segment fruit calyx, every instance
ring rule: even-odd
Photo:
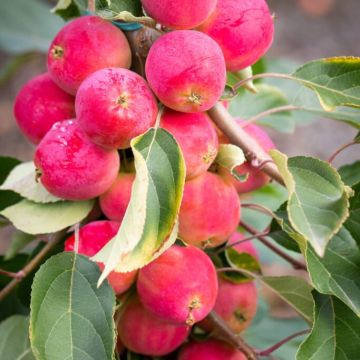
[[[62,47],[58,45],[54,45],[51,50],[51,54],[53,58],[58,59],[62,58],[64,54],[64,50],[63,47]]]
[[[128,95],[125,93],[121,94],[116,100],[116,104],[117,104],[124,108],[128,108]]]
[[[196,93],[192,92],[188,98],[189,102],[200,106],[201,105],[202,105],[201,99],[202,99],[201,95],[200,95]]]
[[[195,309],[199,309],[201,306],[200,300],[198,297],[194,297],[191,301],[188,307],[189,311],[186,321],[186,325],[191,326],[193,326],[195,323],[195,319],[193,315],[193,310]]]

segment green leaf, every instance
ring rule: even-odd
[[[289,195],[287,209],[289,220],[293,228],[312,244],[315,250],[320,256],[324,255],[327,244],[334,234],[337,233],[349,214],[348,208],[350,191],[344,184],[336,170],[327,163],[318,159],[302,156],[290,158],[276,150],[272,150],[270,153],[280,172],[284,179]]]
[[[253,76],[253,71],[251,66],[237,72],[232,73],[228,73],[227,78],[227,84],[231,86],[235,84],[240,81],[245,80]],[[243,87],[253,93],[257,93],[257,87],[255,87],[253,80],[249,80],[251,81],[246,82]]]
[[[265,84],[256,84],[257,92],[258,93],[254,94],[247,92],[243,92],[231,102],[230,111],[234,116],[244,119],[250,118],[270,109],[289,105],[289,102],[284,92],[280,88]],[[292,133],[295,128],[295,123],[290,112],[287,111],[268,116],[255,122],[258,124],[267,126],[281,132],[288,133]]]
[[[153,27],[157,24],[152,18],[143,15],[141,1],[139,0],[95,0],[96,14],[105,19],[110,20],[118,20],[126,22],[136,22]]]
[[[345,303],[360,317],[360,247],[360,203],[359,198],[360,186],[358,185],[355,198],[358,201],[352,201],[349,218],[340,230],[330,241],[323,258],[319,257],[309,245],[306,251],[306,259],[309,272],[312,282],[317,290],[322,293],[336,296]]]
[[[12,0],[11,3],[4,1],[0,1],[0,48],[6,52],[15,53],[21,53],[31,51],[47,52],[51,42],[64,23],[61,19],[55,17],[49,16],[50,7],[40,0]]]
[[[81,1],[73,0],[59,0],[55,6],[51,9],[51,12],[58,15],[64,19],[64,20],[68,20],[81,15],[81,10],[86,10],[87,6],[86,1],[82,1],[85,3],[83,5]]]
[[[228,248],[224,253],[224,255],[221,254],[220,258],[222,262],[222,267],[231,267],[235,269],[242,270],[246,270],[256,274],[260,274],[261,272],[260,264],[258,262],[254,257],[247,253],[240,253],[236,250],[232,248]],[[243,273],[227,271],[220,273],[221,277],[233,283],[237,284],[250,281],[248,280],[253,278]]]
[[[35,360],[30,347],[29,334],[28,328],[29,326],[29,318],[24,316],[15,315],[8,318],[0,324],[0,353],[4,358],[13,360]]]
[[[16,228],[26,233],[35,235],[38,234],[52,233],[58,231],[75,224],[81,221],[89,214],[93,207],[94,201],[92,200],[77,202],[64,201],[55,203],[40,204],[27,200],[23,200],[18,203],[7,208],[1,211],[0,214],[4,216],[10,220]]]
[[[264,276],[258,278],[263,284],[269,288],[279,296],[293,308],[306,320],[311,324],[313,320],[313,312],[314,302],[312,297],[311,292],[313,288],[303,279],[298,277],[291,276],[273,277]]]
[[[36,170],[35,166],[33,162],[27,162],[18,165],[14,168],[6,179],[4,183],[0,186],[0,190],[10,190],[15,192],[27,199],[39,203],[47,203],[60,201],[61,199],[50,194],[39,181],[36,181]]]
[[[21,161],[15,158],[10,157],[6,157],[0,156],[0,184],[2,184],[4,182],[11,170],[21,163]]]
[[[5,260],[8,260],[12,258],[22,249],[37,238],[33,235],[29,234],[19,231],[16,231],[11,238],[10,244],[8,248],[7,249],[5,256]]]
[[[360,58],[352,57],[335,57],[312,61],[302,66],[293,73],[293,77],[304,85],[315,91],[322,106],[327,111],[332,111],[338,106],[360,107]]]
[[[338,170],[344,183],[348,185],[349,186],[353,186],[359,183],[360,181],[360,160],[350,165],[346,165],[342,167]]]
[[[360,330],[360,319],[352,312],[340,301],[335,298],[314,292],[315,307],[314,322],[311,333],[300,346],[296,359],[299,360],[308,360],[312,359],[321,360],[359,360]]]
[[[247,176],[241,175],[236,172],[236,167],[242,164],[246,161],[244,154],[241,148],[232,144],[221,144],[215,161],[217,164],[225,168],[230,171],[230,172],[237,180],[242,181],[246,180]]]
[[[115,346],[115,325],[113,319],[115,308],[115,294],[107,282],[97,289],[97,282],[100,272],[98,266],[87,258],[72,252],[65,252],[54,256],[44,263],[35,276],[32,288],[30,322],[31,345],[37,360],[90,359],[112,360]]]
[[[177,215],[180,208],[185,178],[185,164],[180,148],[171,134],[160,128],[152,128],[145,133],[133,139],[131,145],[135,160],[136,176],[132,190],[131,199],[117,236],[106,245],[92,260],[105,263],[105,268],[100,279],[100,283],[114,269],[121,272],[127,272],[144,266],[160,255],[176,241],[177,233]]]

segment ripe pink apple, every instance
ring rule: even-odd
[[[49,49],[47,62],[49,74],[57,84],[68,93],[75,95],[78,88],[84,79],[89,75],[97,70],[107,67],[118,67],[129,68],[131,64],[131,52],[130,47],[124,34],[115,26],[97,16],[82,16],[65,25],[55,37]]]
[[[235,250],[240,253],[246,253],[250,255],[256,259],[257,260],[259,260],[259,256],[257,251],[255,247],[252,243],[252,241],[247,241],[238,244],[231,247]],[[245,239],[245,237],[243,234],[236,231],[230,237],[227,244],[230,245],[238,242]]]
[[[143,6],[147,14],[163,25],[173,29],[190,29],[202,24],[214,9],[216,4],[216,0],[203,0],[199,1],[187,0],[176,1],[172,0],[141,0]]]
[[[45,136],[37,147],[34,160],[37,170],[37,176],[45,187],[50,193],[63,199],[72,200],[81,200],[90,199],[98,196],[108,190],[115,180],[119,172],[120,162],[119,156],[116,150],[108,151],[89,141],[78,125],[76,120],[66,120],[64,121],[55,123],[51,129]]]
[[[110,240],[116,236],[120,225],[118,222],[108,221],[94,221],[80,228],[79,233],[78,253],[86,256],[91,257],[98,253]],[[137,275],[137,271],[122,273],[112,271],[107,278],[115,293],[118,295],[128,290],[135,281]],[[74,234],[66,240],[64,250],[67,251],[75,251],[75,234]],[[101,263],[98,263],[100,269],[102,270],[105,266]]]
[[[220,46],[223,52],[226,62],[227,69],[230,71],[237,71],[252,65],[264,55],[271,45],[273,40],[274,30],[273,20],[267,4],[265,0],[218,0],[215,10],[206,21],[199,26],[198,29],[213,38]]]
[[[168,131],[174,136],[180,147],[184,156],[186,167],[186,178],[189,179],[200,175],[206,172],[216,157],[218,149],[218,138],[215,130],[206,113],[182,113],[170,109],[166,109],[161,119],[160,126]]]
[[[220,48],[210,37],[198,31],[186,30],[181,30],[168,33],[160,37],[153,45],[150,50],[146,63],[146,73],[147,79],[153,91],[163,104],[172,109],[183,112],[196,112],[205,111],[211,108],[220,97],[224,89],[226,78],[226,70],[224,58]]]
[[[233,347],[229,344],[225,342],[215,339],[208,339],[202,342],[197,342],[193,341],[185,345],[180,352],[177,360],[247,360],[246,356],[240,351]]]
[[[76,96],[76,113],[80,126],[90,139],[99,145],[109,148],[129,148],[131,139],[145,132],[155,123],[158,110],[156,100],[146,82],[143,78],[130,70],[118,68],[106,68],[97,71],[89,76],[81,85]]]
[[[38,144],[44,136],[56,122],[73,118],[75,114],[74,98],[70,95],[58,87],[51,79],[48,73],[44,73],[33,78],[24,85],[19,92],[15,100],[14,109],[15,118],[20,129],[25,136],[34,144]]]
[[[105,216],[109,219],[116,221],[121,222],[124,216],[129,202],[131,197],[131,191],[133,182],[135,178],[135,173],[120,173],[118,177],[109,190],[100,196],[100,207]]]
[[[200,176],[190,180],[185,183],[184,193],[179,216],[179,237],[187,243],[200,247],[214,247],[224,243],[237,227],[240,220],[240,203],[238,195],[235,188],[232,183],[225,180],[217,174],[208,172]]]
[[[189,326],[181,325],[171,324],[160,319],[148,312],[141,303],[138,298],[134,297],[129,300],[124,309],[120,309],[121,313],[118,324],[118,335],[125,347],[132,351],[143,355],[154,356],[162,356],[172,352],[185,341],[190,331]]]
[[[217,277],[215,268],[209,257],[201,250],[192,246],[184,247],[174,245],[154,261],[140,270],[137,285],[139,297],[145,308],[153,314],[167,321],[180,324],[192,325],[206,317],[213,308],[217,294]]]
[[[245,162],[245,163],[237,167],[236,170],[240,175],[248,174],[248,178],[244,182],[238,181],[230,175],[228,171],[220,168],[220,174],[227,178],[231,178],[231,180],[234,184],[238,193],[240,194],[250,192],[262,187],[270,182],[270,177],[267,175],[260,169],[253,167],[249,162]],[[236,119],[236,121],[240,127],[257,141],[261,145],[264,150],[268,152],[270,150],[275,148],[275,146],[268,134],[260,127],[254,124],[247,124],[243,125],[244,121],[240,119]],[[219,135],[219,139],[220,143],[228,143],[229,141],[223,134]]]
[[[254,282],[249,282],[237,284],[230,282],[219,277],[219,288],[214,311],[222,318],[223,318],[228,325],[236,334],[248,328],[256,314],[257,304],[257,290]],[[201,327],[210,332],[214,330],[211,324],[206,319],[200,323]]]

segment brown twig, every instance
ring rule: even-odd
[[[349,147],[350,147],[357,144],[358,145],[359,145],[359,141],[355,140],[343,145],[336,150],[327,161],[331,164],[334,160],[341,152]]]
[[[266,152],[254,138],[250,136],[240,127],[238,125],[226,109],[218,102],[213,108],[208,111],[210,117],[223,133],[227,136],[231,143],[240,147],[244,152],[248,160],[254,160],[255,156],[259,164],[260,163],[264,163],[262,170],[279,183],[284,185],[283,179],[276,166],[271,160],[272,160],[268,153]]]
[[[273,218],[276,218],[276,216],[273,211],[262,205],[254,203],[242,203],[240,207],[247,208],[260,212],[269,216]]]
[[[0,302],[13,291],[19,283],[37,267],[48,253],[60,242],[64,235],[66,231],[61,231],[54,234],[52,238],[30,262],[26,264],[22,270],[18,272],[24,276],[18,277],[14,277],[13,280],[8,283],[0,292]]]
[[[247,82],[262,78],[278,78],[290,80],[295,80],[297,79],[292,76],[287,74],[275,73],[261,73],[252,76],[246,79],[240,81],[232,87],[235,91],[236,90],[245,85]]]
[[[246,120],[242,123],[242,127],[244,127],[249,124],[257,121],[271,115],[278,113],[292,111],[297,110],[301,110],[302,108],[298,106],[292,105],[285,105],[287,106],[282,106],[270,109],[260,113]]]
[[[294,269],[305,270],[307,270],[306,265],[290,256],[277,246],[273,244],[263,236],[258,236],[259,241],[260,241],[267,247],[275,253],[281,257],[293,266]],[[240,225],[248,232],[253,235],[257,234],[257,230],[252,227],[249,225],[241,221]]]
[[[267,230],[268,231],[261,232],[254,235],[252,235],[243,239],[230,244],[228,244],[218,249],[215,253],[218,254],[228,249],[243,243],[246,242],[250,241],[259,237],[260,236],[264,236],[269,235],[269,231]]]
[[[310,331],[309,329],[305,329],[307,330],[300,331],[296,333],[289,336],[275,344],[267,349],[259,351],[255,351],[258,356],[264,356],[268,357],[269,356],[275,351],[281,347],[281,346],[295,338],[309,333]]]
[[[25,275],[23,271],[13,272],[8,271],[1,269],[0,270],[0,275],[2,275],[15,279],[22,279]]]
[[[234,346],[245,354],[249,360],[254,360],[258,359],[257,355],[254,349],[244,341],[242,337],[236,334],[231,330],[223,319],[213,310],[207,317],[207,319],[219,332],[222,335],[231,342]]]

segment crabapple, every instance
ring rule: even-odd
[[[257,290],[254,282],[248,282],[237,284],[230,282],[219,277],[219,289],[214,310],[228,325],[234,332],[238,333],[246,329],[251,323],[256,314],[257,304]],[[214,327],[206,320],[200,323],[201,327],[208,331],[212,331]]]
[[[118,175],[120,164],[119,156],[116,150],[109,151],[89,141],[86,136],[79,127],[76,120],[66,120],[64,121],[55,123],[41,141],[36,150],[34,160],[37,171],[37,177],[50,193],[63,199],[72,200],[81,200],[90,199],[98,196],[108,190]]]
[[[78,253],[86,256],[91,257],[98,253],[111,239],[115,237],[119,229],[120,223],[112,221],[103,220],[101,221],[93,221],[80,228],[79,233]],[[121,273],[112,271],[107,278],[115,293],[120,294],[128,290],[135,281],[137,275],[137,271],[134,271],[126,273]],[[66,240],[64,250],[67,251],[75,251],[75,234],[74,234]],[[104,266],[102,263],[98,263],[100,269],[103,270]]]
[[[48,70],[55,83],[68,93],[75,95],[78,88],[84,79],[89,75],[97,70],[107,67],[118,67],[129,68],[131,64],[131,50],[125,35],[115,26],[97,16],[82,16],[65,25],[55,37],[50,46],[47,61]]]
[[[198,342],[193,341],[185,345],[179,353],[178,360],[246,360],[247,358],[242,352],[233,347],[229,344],[225,342],[215,339],[207,339],[206,341]]]
[[[135,177],[135,173],[120,173],[110,189],[100,196],[99,203],[100,201],[100,207],[105,216],[111,220],[117,221],[121,222],[124,216],[129,202],[131,197],[132,184],[133,184]]]
[[[33,78],[23,86],[17,95],[14,106],[14,114],[18,125],[24,135],[34,144],[38,144],[44,136],[56,122],[73,118],[75,115],[74,97],[70,95],[58,87],[51,79],[48,73],[44,73]]]
[[[129,148],[131,139],[141,134],[146,131],[155,123],[158,111],[156,100],[146,82],[143,78],[130,70],[119,68],[106,68],[97,71],[86,78],[86,79],[81,85],[77,93],[75,103],[77,117],[81,128],[92,141],[107,148]]]
[[[183,0],[179,1],[169,0],[141,0],[143,6],[147,14],[163,25],[173,29],[191,29],[201,24],[211,13],[214,9],[216,4],[216,0],[203,0],[194,2],[193,0]]]
[[[224,58],[220,48],[215,41],[208,36],[198,31],[186,30],[181,30],[168,33],[160,37],[153,45],[150,50],[146,63],[146,76],[151,88],[164,105],[175,110],[185,112],[196,112],[205,111],[211,108],[220,97],[224,89],[226,78],[226,70]]]
[[[185,341],[190,331],[190,327],[185,325],[171,324],[160,319],[153,315],[145,309],[137,297],[132,297],[121,311],[117,329],[121,342],[130,350],[140,354],[152,356],[160,356],[165,355],[173,351]]]
[[[200,247],[214,247],[224,243],[227,239],[235,230],[240,220],[240,203],[238,195],[235,188],[231,182],[225,180],[217,174],[208,172],[200,176],[190,180],[185,183],[183,198],[179,214],[179,237],[187,243]]]
[[[146,309],[155,315],[167,321],[182,324],[192,325],[206,317],[214,306],[218,288],[216,271],[214,266],[209,257],[201,250],[192,246],[185,247],[174,245],[151,263],[140,270],[137,285],[138,294],[141,301]]]
[[[206,172],[216,157],[218,149],[218,138],[215,129],[212,125],[208,116],[204,113],[182,113],[167,108],[162,115],[160,126],[168,131],[174,136],[180,147],[184,156],[186,168],[186,178],[189,179],[200,175]]]
[[[273,40],[274,30],[273,20],[267,4],[265,0],[218,0],[214,11],[205,22],[200,25],[198,29],[213,38],[220,46],[223,52],[226,62],[227,69],[230,71],[238,71],[252,65],[264,55],[271,45]]]
[[[236,168],[237,173],[241,175],[247,174],[248,176],[246,180],[242,182],[235,179],[231,176],[231,180],[234,184],[239,194],[250,192],[260,188],[265,185],[270,181],[270,177],[266,174],[260,169],[253,167],[250,162],[247,161],[241,165]],[[266,152],[270,150],[275,148],[275,146],[268,134],[260,127],[254,124],[244,124],[243,125],[244,121],[240,119],[236,119],[236,121],[240,127],[257,141]],[[220,135],[219,138],[220,143],[228,143],[229,141],[224,135]],[[230,177],[228,172],[225,168],[224,170],[220,168],[220,174],[226,176]]]

